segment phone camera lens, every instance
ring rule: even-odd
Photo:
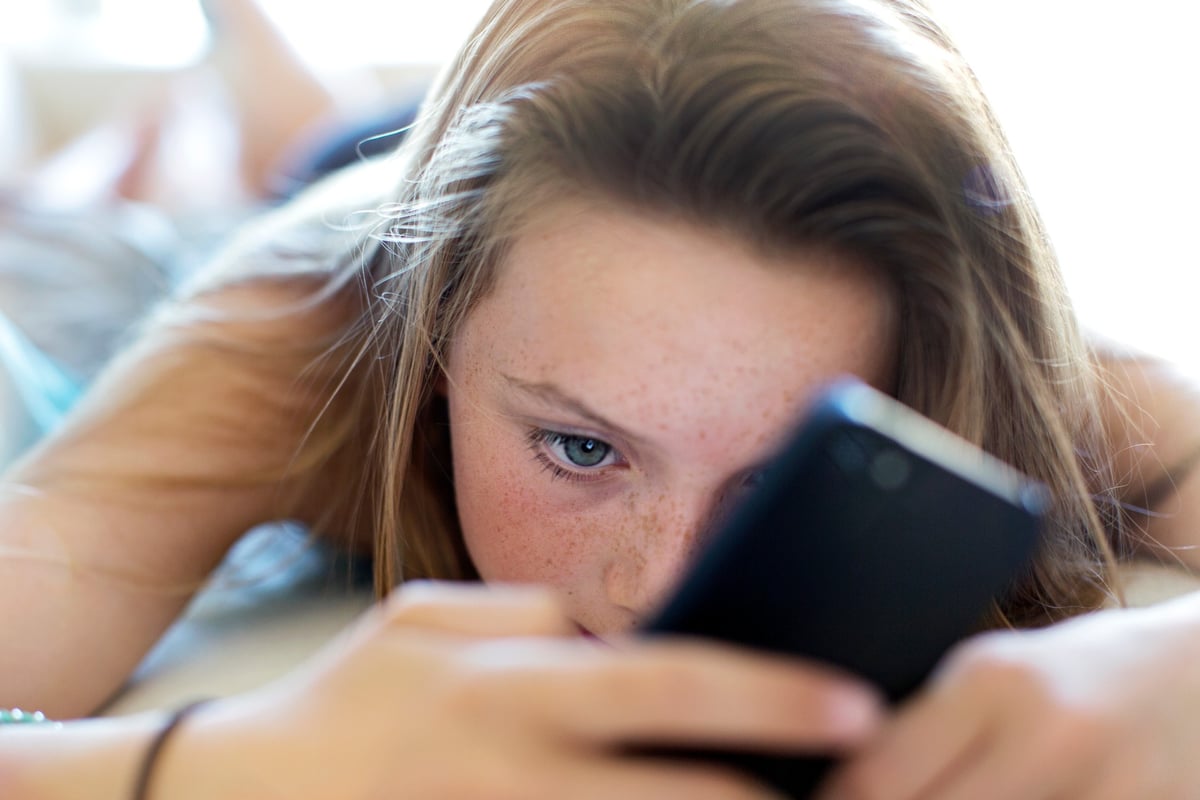
[[[885,449],[876,454],[872,459],[869,470],[871,477],[880,488],[890,491],[898,489],[906,484],[910,476],[911,468],[909,461],[904,455],[895,450]]]
[[[868,467],[868,452],[866,446],[855,437],[844,431],[842,434],[833,438],[827,446],[829,454],[840,469],[848,475],[857,475]]]

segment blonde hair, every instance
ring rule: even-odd
[[[999,127],[962,56],[916,0],[498,0],[435,88],[396,159],[394,194],[348,248],[331,286],[357,291],[362,304],[355,327],[324,358],[356,376],[325,413],[335,420],[309,437],[296,464],[317,464],[353,450],[355,480],[340,509],[371,509],[379,593],[406,577],[474,578],[454,510],[444,412],[434,390],[447,342],[488,286],[514,231],[562,194],[598,195],[632,207],[721,228],[767,251],[826,246],[868,263],[894,291],[900,308],[896,359],[898,399],[1052,487],[1057,502],[1037,562],[999,606],[989,623],[1039,624],[1097,606],[1106,596],[1118,524],[1100,431],[1093,360],[1082,339],[1041,224]]]

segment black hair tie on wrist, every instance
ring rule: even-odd
[[[156,765],[165,746],[171,736],[188,716],[209,702],[208,700],[199,700],[183,706],[172,713],[165,724],[158,732],[150,743],[142,760],[135,788],[131,800],[149,800],[149,787]]]

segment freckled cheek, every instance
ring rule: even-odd
[[[481,458],[473,459],[459,458],[459,447],[456,443],[455,456],[456,494],[465,543],[477,570],[485,581],[532,583],[554,586],[571,593],[590,580],[595,580],[602,569],[600,552],[595,532],[600,522],[592,515],[561,505],[559,492],[572,490],[552,482],[539,466],[520,456],[515,459]]]

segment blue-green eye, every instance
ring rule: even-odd
[[[583,468],[593,468],[601,465],[612,451],[612,447],[606,443],[595,438],[548,432],[545,441],[555,455],[559,456],[568,464]]]
[[[571,436],[564,439],[561,444],[562,451],[566,459],[574,465],[587,468],[596,466],[604,461],[611,449],[606,443],[595,439]]]
[[[543,429],[535,429],[530,432],[530,444],[538,460],[557,477],[572,478],[599,477],[599,469],[619,463],[619,455],[613,446],[602,440],[589,436],[569,434]]]

